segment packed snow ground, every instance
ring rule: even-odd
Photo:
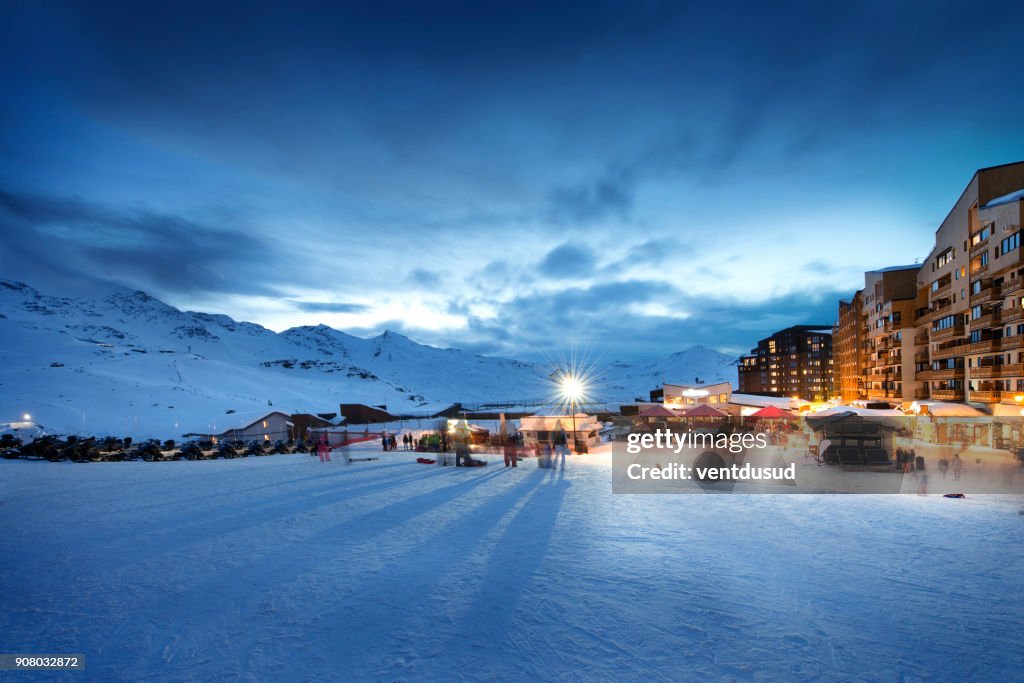
[[[692,680],[1007,681],[1024,679],[1022,564],[1024,557],[1024,502],[1018,497],[747,495],[612,495],[608,455],[572,457],[565,472],[538,469],[532,459],[509,471],[494,459],[486,468],[461,469],[415,464],[413,453],[374,453],[380,460],[347,466],[302,455],[194,462],[86,464],[0,461],[0,596],[0,652],[83,653],[88,669],[47,680]]]

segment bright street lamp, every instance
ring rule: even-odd
[[[576,422],[575,418],[576,408],[575,409],[576,401],[585,393],[585,386],[581,378],[574,374],[566,374],[562,376],[561,386],[561,390],[564,397],[569,400],[572,419],[573,449],[574,453],[578,454],[578,447],[576,435]]]

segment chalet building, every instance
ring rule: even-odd
[[[272,411],[264,414],[248,413],[236,413],[228,414],[224,420],[219,420],[219,426],[223,429],[219,433],[203,435],[215,441],[225,440],[250,442],[255,441],[267,441],[288,440],[294,437],[294,425],[290,415],[277,411]]]
[[[739,369],[739,393],[772,396],[789,396],[811,401],[827,401],[833,394],[832,326],[827,325],[798,325],[780,331],[760,341],[750,354],[741,357]]]
[[[733,389],[731,382],[721,382],[711,384],[673,384],[665,383],[662,388],[662,400],[665,405],[671,408],[685,408],[703,404],[725,407],[729,403]]]

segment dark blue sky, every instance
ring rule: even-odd
[[[658,356],[698,343],[737,353],[790,323],[833,321],[837,299],[860,287],[863,271],[925,257],[936,228],[976,168],[1024,159],[1024,54],[1021,50],[1022,3],[637,3],[530,4],[348,3],[18,2],[0,1],[0,233],[0,276],[23,279],[43,289],[112,281],[146,290],[179,307],[221,312],[276,328],[321,322],[360,334],[394,328],[420,341],[512,356],[556,354],[571,342],[621,359]]]

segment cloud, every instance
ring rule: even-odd
[[[538,266],[541,274],[549,278],[564,279],[586,276],[592,272],[596,264],[596,258],[593,252],[585,247],[569,244],[564,244],[550,250]]]
[[[36,282],[54,273],[92,280],[114,282],[148,290],[158,295],[203,293],[278,296],[277,284],[294,275],[281,268],[295,264],[286,241],[270,242],[240,226],[234,230],[197,222],[178,215],[158,212],[143,208],[111,207],[75,198],[41,196],[0,191],[0,231],[5,236],[1,248],[8,257],[4,259],[24,277]],[[273,262],[273,270],[263,266]]]
[[[442,280],[441,275],[437,272],[421,268],[416,268],[409,273],[408,280],[412,283],[425,288],[434,288],[440,286]]]
[[[362,313],[371,310],[370,306],[364,304],[335,302],[313,302],[290,300],[290,303],[298,309],[304,312],[319,313]]]
[[[629,219],[634,203],[634,193],[633,182],[629,175],[619,170],[613,170],[594,181],[559,187],[551,191],[548,198],[549,206],[549,219],[556,223],[578,225],[582,226],[612,218],[624,221]]]

